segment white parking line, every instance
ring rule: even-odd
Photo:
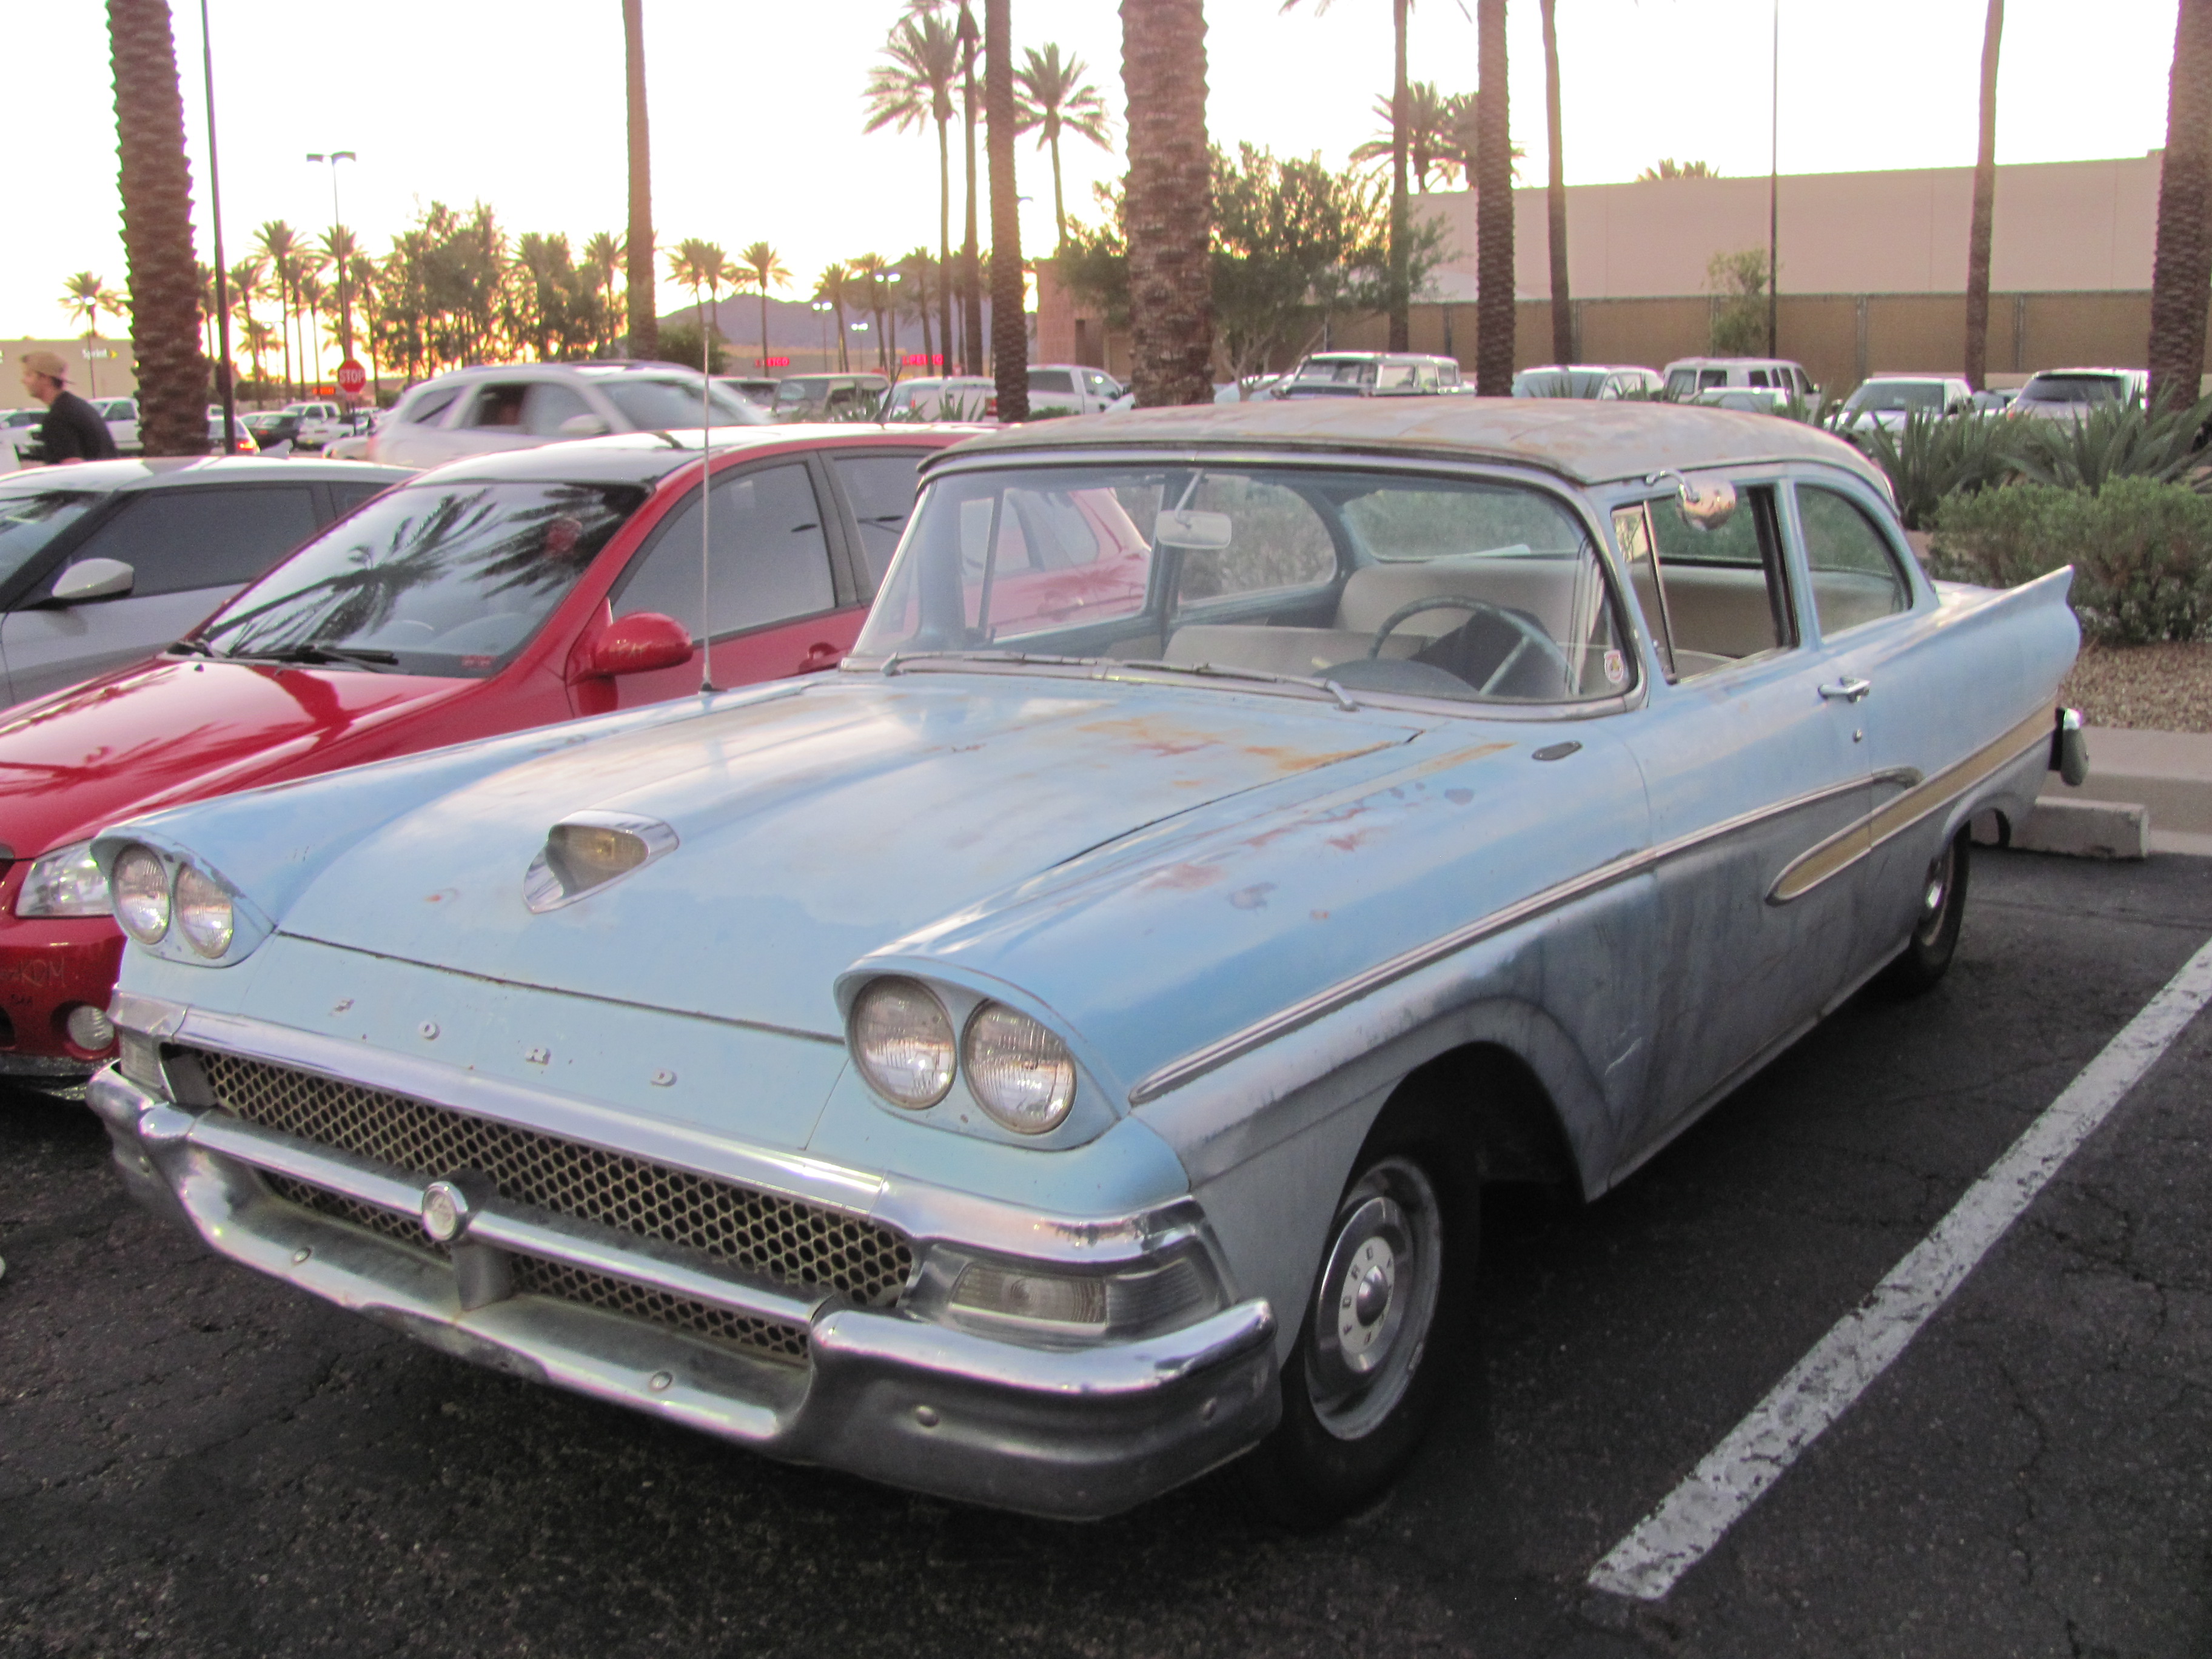
[[[2208,942],[2109,1043],[1868,1297],[1839,1322],[1662,1502],[1591,1571],[1587,1583],[1600,1591],[1645,1601],[1661,1600],[1795,1461],[1899,1354],[2032,1200],[2212,997],[2212,942]]]

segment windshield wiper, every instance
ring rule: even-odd
[[[313,666],[343,663],[374,668],[396,666],[399,659],[395,653],[377,649],[302,643],[260,650],[228,653],[236,659],[274,661]]]
[[[1358,712],[1361,707],[1337,681],[1322,678],[1298,676],[1217,665],[1208,662],[1181,664],[1156,660],[1129,659],[1115,663],[1115,667],[1298,685],[1323,692],[1334,699],[1346,712]]]
[[[221,658],[224,653],[217,653],[202,639],[195,637],[177,640],[166,647],[166,651],[210,658]]]

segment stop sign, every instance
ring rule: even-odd
[[[367,387],[368,377],[364,367],[358,362],[349,357],[337,368],[336,383],[341,392],[349,397],[359,396]]]

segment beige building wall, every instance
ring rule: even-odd
[[[103,398],[134,395],[137,389],[134,358],[129,339],[115,340],[101,337],[89,343],[82,339],[16,339],[0,341],[0,354],[4,354],[6,369],[0,375],[0,410],[31,407],[35,402],[21,385],[21,357],[34,349],[58,353],[69,367],[68,385],[82,396]],[[113,354],[91,361],[85,355],[88,348]]]
[[[1779,289],[1784,294],[1962,294],[1973,169],[1960,167],[1850,173],[1783,175],[1778,185]],[[1998,167],[1992,231],[1992,289],[2009,291],[2147,290],[2150,284],[2161,152],[2136,158]],[[1757,176],[1571,186],[1567,192],[1570,291],[1578,299],[1607,299],[1705,294],[1712,256],[1768,245],[1768,179]],[[1462,190],[1417,197],[1416,208],[1443,221],[1450,253],[1432,280],[1438,301],[1473,301],[1476,240],[1474,192]],[[1545,191],[1536,186],[1515,191],[1516,286],[1520,299],[1547,298],[1550,288]]]

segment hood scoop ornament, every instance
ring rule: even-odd
[[[556,823],[525,876],[524,897],[528,909],[536,914],[562,908],[663,856],[679,844],[674,830],[659,820],[629,815],[582,811]]]

